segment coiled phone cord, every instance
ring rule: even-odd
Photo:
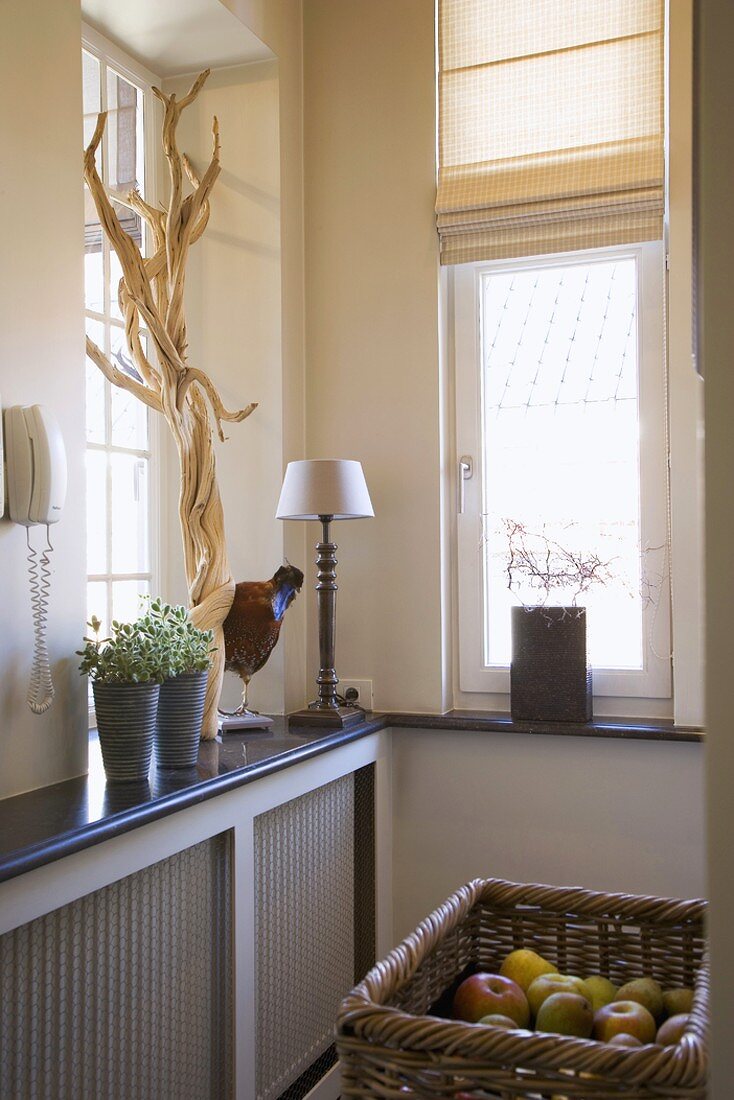
[[[30,538],[30,527],[26,527],[34,639],[33,662],[27,698],[28,705],[35,714],[42,714],[48,710],[52,704],[54,695],[46,637],[48,610],[48,601],[51,580],[50,557],[53,547],[50,541],[49,528],[46,524],[46,534],[47,544],[41,554],[32,546]]]

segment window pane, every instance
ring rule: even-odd
[[[133,395],[118,387],[111,387],[112,413],[112,443],[116,446],[145,450],[148,445],[148,419],[146,406]],[[113,360],[120,369],[140,381],[140,376],[134,366],[126,344],[124,330],[115,326],[111,326],[111,347]]]
[[[639,439],[636,299],[637,275],[635,258],[618,259],[483,275],[482,287],[483,426],[485,474],[485,663],[505,666],[510,660],[510,606],[519,603],[577,604],[587,608],[589,655],[594,667],[642,669],[643,665],[642,594],[640,547]],[[604,578],[585,589],[584,576],[590,572]],[[513,592],[508,590],[508,564],[511,568]],[[552,574],[546,586],[543,573]]]
[[[87,622],[91,621],[93,615],[101,620],[100,638],[106,638],[109,626],[107,608],[107,582],[87,582]],[[86,628],[85,633],[91,636],[91,628]]]
[[[100,65],[98,59],[83,49],[82,54],[83,97],[83,140],[84,148],[88,145],[96,127],[97,116],[101,109],[100,78]]]
[[[141,598],[150,593],[150,585],[148,580],[125,580],[112,582],[112,609],[113,619],[123,622],[129,622],[138,618],[141,613]]]
[[[104,574],[108,571],[106,553],[107,475],[107,456],[103,451],[87,450],[86,455],[87,530],[87,572],[91,574]]]
[[[108,68],[107,82],[108,112],[109,183],[112,188],[126,192],[134,188],[143,189],[142,166],[142,95],[140,90]]]
[[[86,433],[88,442],[105,443],[105,379],[100,369],[87,356],[86,361]],[[90,337],[100,348],[104,349],[104,324],[87,318],[86,325],[86,332]]]
[[[138,573],[148,571],[148,460],[125,454],[112,454],[110,458],[112,473],[112,573]]]
[[[110,249],[110,285],[109,289],[110,297],[110,314],[112,318],[119,320],[123,319],[118,300],[118,289],[120,280],[122,276],[122,269],[117,254],[114,249]],[[118,212],[123,209],[117,203],[116,208]]]

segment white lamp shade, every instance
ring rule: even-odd
[[[276,514],[278,519],[318,520],[320,516],[327,515],[339,520],[373,517],[374,513],[361,464],[354,460],[301,460],[288,463]]]

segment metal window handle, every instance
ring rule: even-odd
[[[458,466],[458,513],[463,515],[465,507],[465,482],[473,476],[473,460],[471,456],[464,455],[459,459]]]

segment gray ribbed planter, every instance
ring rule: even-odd
[[[187,768],[197,764],[208,676],[208,671],[181,674],[167,680],[161,685],[158,709],[155,747],[158,767]]]
[[[106,775],[109,781],[139,781],[147,778],[151,763],[160,686],[156,683],[124,684],[108,684],[92,682],[99,738]]]

